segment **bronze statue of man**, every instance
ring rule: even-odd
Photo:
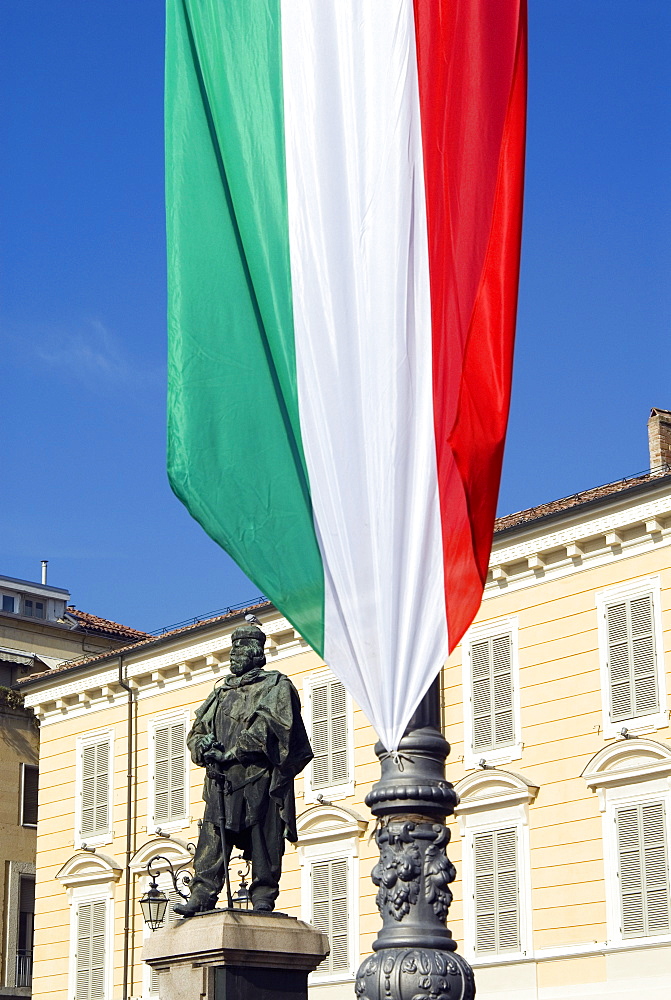
[[[207,768],[203,794],[206,806],[194,860],[194,874],[189,899],[173,908],[185,917],[214,908],[225,880],[231,848],[239,848],[251,863],[250,897],[255,911],[272,911],[278,894],[285,839],[297,840],[293,781],[313,757],[300,712],[299,695],[288,677],[277,671],[265,671],[265,634],[256,625],[245,625],[233,631],[229,674],[214,690],[198,710],[187,741],[194,763]]]

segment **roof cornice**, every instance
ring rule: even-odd
[[[226,672],[232,634],[244,612],[237,612],[223,620],[207,623],[207,629],[183,630],[162,638],[163,642],[134,647],[124,659],[123,677],[139,699],[205,682],[211,683]],[[33,709],[44,726],[66,718],[86,715],[126,702],[127,691],[119,682],[119,657],[118,652],[81,665],[75,670],[61,671],[57,669],[39,676],[29,687],[23,685],[25,706]],[[277,661],[305,652],[310,648],[289,622],[273,608],[273,615],[263,614],[262,627],[267,636],[266,651],[268,666],[271,670]]]
[[[597,502],[570,507],[550,519],[543,519],[517,526],[514,530],[495,535],[490,560],[490,566],[484,596],[485,600],[501,593],[528,587],[645,552],[671,543],[671,475],[647,481],[644,488],[621,491],[602,498]]]
[[[251,611],[261,613],[271,611],[278,614],[271,602],[264,602],[223,615],[164,633],[158,636],[142,639],[106,650],[84,659],[78,658],[75,662],[65,663],[51,671],[28,678],[22,679],[18,682],[22,690],[53,684],[55,677],[104,668],[107,663],[117,661],[121,655],[127,663],[131,664],[133,656],[144,657],[145,653],[153,654],[163,643],[167,646],[201,634],[213,629],[219,630],[239,620],[244,620],[244,615]]]

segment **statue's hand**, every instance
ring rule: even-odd
[[[235,761],[235,757],[231,751],[225,751],[215,748],[210,748],[205,751],[202,756],[206,765],[215,766],[220,769],[224,769]]]

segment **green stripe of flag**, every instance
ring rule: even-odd
[[[166,80],[166,179],[169,299],[168,473],[172,488],[191,513],[319,652],[323,651],[324,585],[322,563],[314,531],[311,500],[299,425],[291,291],[283,121],[279,0],[248,0],[236,4],[210,0],[169,0],[167,7]]]

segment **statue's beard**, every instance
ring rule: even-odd
[[[232,673],[237,676],[241,676],[253,667],[252,659],[246,658],[244,660],[230,659],[230,668]]]

